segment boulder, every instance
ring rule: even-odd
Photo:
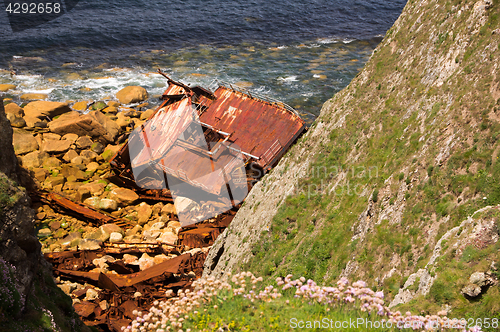
[[[69,133],[73,133],[82,136],[87,135],[91,137],[96,138],[105,142],[114,142],[121,129],[115,122],[101,112],[99,111],[93,111],[86,114],[79,114],[70,118],[66,117],[62,117],[49,123],[49,131],[62,135]]]
[[[175,206],[172,204],[167,204],[162,208],[161,213],[163,215],[167,215],[176,214]]]
[[[46,121],[41,121],[39,118],[27,116],[22,117],[25,121],[27,127],[34,128],[43,128],[47,127],[47,125]]]
[[[149,97],[148,96],[147,90],[139,86],[128,86],[117,92],[116,96],[120,103],[125,104],[140,102],[145,100]]]
[[[57,134],[51,133],[44,133],[43,132],[42,137],[44,141],[49,140],[60,140],[61,138],[61,136]]]
[[[136,210],[138,214],[138,224],[142,226],[143,225],[147,223],[152,214],[152,209],[150,205],[144,202],[142,202],[136,209]]]
[[[72,105],[72,109],[76,111],[85,111],[89,102],[87,101],[81,101],[77,102]]]
[[[27,126],[26,122],[23,117],[19,117],[12,115],[13,118],[11,119],[9,118],[10,123],[12,127],[17,128],[22,128]]]
[[[73,158],[78,157],[78,153],[74,150],[72,149],[68,151],[67,151],[65,155],[63,156],[63,160],[67,162],[70,162]]]
[[[82,136],[78,138],[75,143],[78,148],[81,149],[85,149],[90,147],[93,143],[92,139],[88,136]]]
[[[14,147],[15,154],[21,155],[37,150],[39,146],[37,141],[31,133],[17,129],[15,129],[13,133],[12,139],[12,143]]]
[[[9,90],[17,88],[16,87],[16,85],[10,84],[0,84],[0,92],[5,92]]]
[[[481,287],[475,284],[470,283],[461,289],[463,290],[461,290],[464,295],[466,295],[470,297],[474,297],[478,296],[481,292]]]
[[[25,114],[23,109],[16,104],[14,103],[10,103],[6,105],[5,106],[5,112],[8,114],[13,114],[18,117],[23,117]]]
[[[109,234],[114,233],[119,233],[123,235],[125,234],[122,228],[115,224],[105,224],[99,227],[104,232]]]
[[[36,168],[40,166],[42,162],[42,159],[40,155],[42,153],[38,151],[33,151],[21,157],[22,166],[29,169],[30,168]]]
[[[126,206],[132,205],[138,200],[139,196],[133,191],[129,189],[125,188],[114,188],[110,193],[110,198],[115,200],[116,202],[117,200],[118,205],[123,207]]]
[[[59,159],[55,157],[47,157],[49,158],[45,158],[42,163],[42,166],[50,169],[60,167],[61,165],[61,163]]]
[[[123,235],[120,233],[114,232],[110,234],[110,236],[109,241],[112,242],[121,242],[123,239]]]
[[[147,110],[141,113],[140,118],[140,120],[146,120],[154,114],[154,110],[150,109]]]
[[[99,110],[99,111],[104,109],[109,106],[103,101],[98,101],[93,103],[89,106],[89,110]]]
[[[44,119],[48,117],[51,119],[57,116],[71,111],[70,107],[66,103],[45,101],[35,101],[27,104],[24,108],[24,112],[27,117],[31,117],[35,118]]]
[[[99,209],[101,209],[107,211],[116,211],[118,208],[117,203],[116,201],[111,199],[104,198],[100,200],[99,205]]]
[[[47,94],[39,93],[25,93],[27,94],[22,94],[20,97],[21,100],[36,100],[45,99],[49,96]]]
[[[94,173],[92,172],[94,172],[99,168],[99,164],[95,162],[90,162],[90,163],[86,165],[86,171]]]
[[[41,150],[50,153],[63,153],[69,150],[69,149],[71,145],[71,141],[65,140],[58,140],[60,141],[52,140],[47,140],[49,141],[44,141],[42,144]]]
[[[94,161],[98,156],[98,154],[93,151],[89,150],[84,150],[80,152],[80,155],[87,160],[92,161]]]
[[[171,231],[167,231],[164,231],[157,240],[163,243],[171,244],[175,244],[178,238],[176,234]]]
[[[101,154],[102,158],[106,161],[110,161],[116,153],[120,150],[121,146],[117,145],[107,145],[103,153]]]
[[[68,133],[61,137],[63,138],[60,139],[64,140],[68,140],[72,142],[73,143],[75,143],[79,136],[76,134],[72,133]]]
[[[79,169],[79,168],[69,165],[63,165],[61,169],[61,173],[64,177],[68,178],[73,175],[76,180],[84,180],[89,176],[84,172]]]

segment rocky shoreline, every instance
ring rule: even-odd
[[[195,249],[184,245],[177,246],[181,225],[178,220],[174,204],[161,202],[144,201],[132,189],[120,187],[107,180],[111,173],[109,161],[125,142],[130,132],[144,123],[154,112],[145,101],[149,94],[141,87],[125,87],[117,93],[116,100],[64,103],[39,100],[20,105],[8,100],[4,100],[6,115],[13,129],[13,145],[19,163],[30,175],[34,185],[29,191],[38,190],[55,193],[118,219],[126,220],[131,227],[121,227],[113,223],[99,225],[60,210],[34,196],[32,206],[35,211],[35,226],[38,238],[42,245],[41,249],[46,257],[62,257],[57,253],[86,251],[97,253],[96,257],[87,261],[84,268],[75,266],[74,270],[79,270],[83,273],[117,274],[117,263],[135,273],[141,272],[179,256],[195,258],[198,263],[202,254],[202,262],[208,251],[208,245]],[[104,316],[99,320],[97,313],[101,316],[111,306],[116,305],[102,287],[86,282],[84,278],[74,278],[60,275],[55,279],[59,287],[72,298],[76,310],[85,321],[96,320],[104,324]],[[202,269],[191,264],[191,271],[186,270],[185,263],[181,274],[174,274],[172,280],[185,283],[201,275]],[[110,245],[116,247],[115,255],[105,254]],[[141,310],[147,310],[149,302],[143,301],[145,305]],[[132,298],[138,298],[138,293],[133,291]]]

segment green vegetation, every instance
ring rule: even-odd
[[[306,135],[304,139],[316,149],[306,177],[299,180],[297,193],[286,198],[274,217],[269,232],[264,232],[252,249],[253,258],[243,267],[272,278],[290,273],[328,282],[337,279],[349,263],[352,278],[362,277],[372,284],[377,279],[384,285],[388,298],[393,298],[410,275],[428,263],[436,244],[446,232],[460,224],[479,209],[500,204],[500,112],[500,75],[492,75],[494,64],[500,62],[500,36],[494,30],[500,28],[498,17],[500,6],[496,0],[487,12],[488,22],[474,34],[466,22],[470,11],[462,12],[458,21],[458,11],[466,1],[446,1],[439,10],[432,4],[419,5],[417,15],[416,2],[409,2],[397,27],[392,27],[360,75],[330,101],[330,110],[324,111],[319,119],[330,132],[320,140]],[[433,265],[426,268],[436,279],[428,294],[400,307],[431,312],[447,304],[466,317],[497,317],[500,313],[498,286],[490,287],[480,300],[472,301],[464,298],[460,290],[474,271],[488,271],[492,262],[499,262],[498,245],[491,240],[475,241],[471,234],[473,226],[469,225],[459,230],[460,246],[454,246],[458,240],[455,236],[442,243],[441,255]],[[499,233],[498,208],[493,208],[487,214],[473,216],[475,221],[494,219]],[[451,59],[455,67],[451,73],[438,63],[445,63],[453,50],[460,50]],[[299,142],[299,147],[293,149],[287,158],[294,159],[303,146]],[[391,277],[384,278],[394,262],[398,262]],[[467,48],[457,44],[457,40],[468,40]]]

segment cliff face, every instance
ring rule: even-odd
[[[30,200],[24,188],[16,182],[27,177],[20,172],[12,143],[12,130],[9,122],[6,117],[2,97],[0,99],[0,254],[0,331],[44,331],[48,330],[61,331],[84,331],[88,330],[79,319],[72,307],[72,301],[55,284],[52,278],[50,267],[41,254],[41,246],[36,236],[33,224],[34,212],[30,206]]]
[[[310,130],[287,154],[273,171],[255,186],[230,226],[217,240],[206,261],[205,274],[219,275],[223,271],[246,269],[271,277],[293,274],[330,282],[342,276],[362,279],[384,290],[394,305],[401,304],[428,311],[446,309],[457,315],[470,312],[470,300],[476,300],[475,315],[500,312],[497,305],[500,294],[497,284],[500,223],[500,165],[498,161],[500,130],[500,77],[497,72],[500,61],[500,5],[495,1],[413,1],[408,2],[402,14],[377,48],[364,68],[348,86],[324,104],[320,116]],[[480,283],[474,276],[483,274]]]

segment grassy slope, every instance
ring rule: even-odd
[[[299,181],[299,190],[286,199],[273,219],[269,232],[264,231],[252,250],[253,258],[243,267],[259,275],[280,276],[290,273],[328,282],[335,280],[342,274],[360,278],[385,290],[393,298],[411,274],[426,266],[433,281],[427,291],[420,289],[416,281],[411,290],[417,297],[404,307],[432,312],[447,304],[452,305],[454,317],[500,317],[500,297],[498,286],[493,287],[476,303],[470,303],[459,292],[473,271],[486,271],[492,262],[499,262],[499,244],[487,240],[477,244],[471,236],[473,225],[486,220],[493,221],[492,231],[499,233],[500,169],[498,158],[500,130],[500,96],[498,70],[500,42],[499,21],[500,4],[496,1],[483,17],[472,1],[420,1],[410,0],[400,18],[390,30],[362,72],[343,90],[326,103],[315,125],[330,128],[329,135],[314,143],[319,150],[309,168],[308,176]],[[460,224],[475,211],[486,206],[494,207],[476,215],[448,240],[441,244],[441,254],[431,266],[427,266],[437,242],[447,231]],[[293,161],[295,148],[287,158]]]

